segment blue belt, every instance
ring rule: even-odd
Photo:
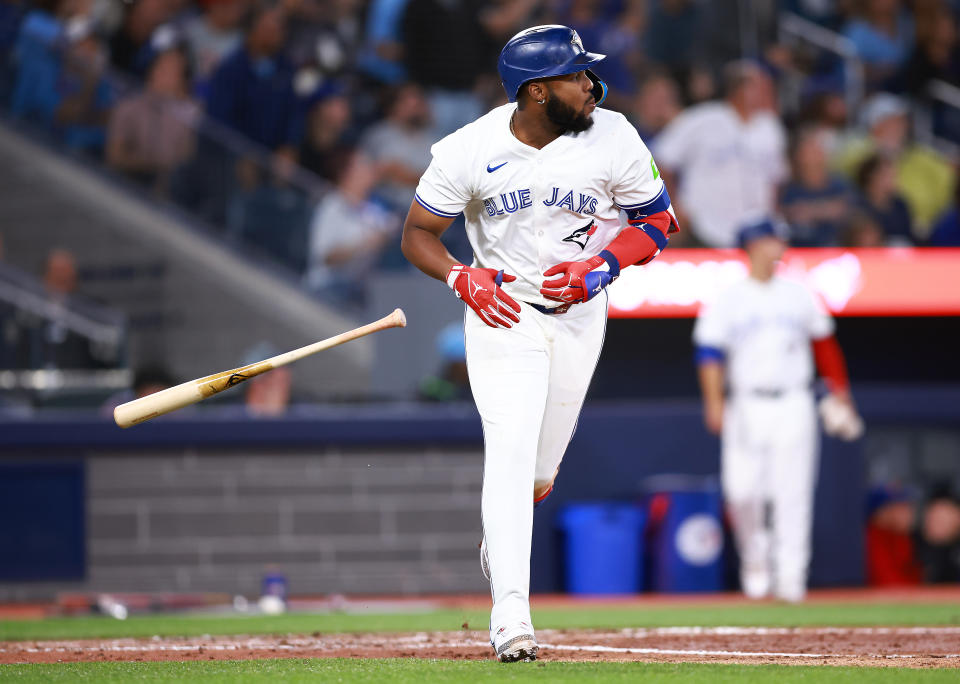
[[[548,307],[532,303],[524,302],[538,311],[544,314],[550,315],[554,315],[566,313],[572,304],[562,304],[556,307]]]

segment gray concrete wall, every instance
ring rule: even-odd
[[[483,456],[475,450],[397,451],[315,449],[301,452],[180,450],[167,452],[90,454],[87,458],[88,580],[74,584],[32,583],[0,585],[0,601],[49,598],[59,591],[168,592],[224,592],[258,596],[265,569],[275,564],[287,576],[291,594],[483,592],[487,587],[480,573],[477,546],[481,538],[479,506]]]

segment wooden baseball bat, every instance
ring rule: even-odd
[[[406,319],[403,311],[398,308],[382,319],[321,341],[245,366],[192,380],[117,406],[114,410],[114,421],[123,429],[200,401],[258,375],[352,340],[389,328],[406,326]]]

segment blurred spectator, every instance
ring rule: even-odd
[[[242,160],[238,165],[239,186],[235,195],[231,198],[227,218],[228,234],[258,248],[262,251],[301,273],[306,265],[307,232],[312,208],[306,192],[291,182],[297,167],[293,153],[288,149],[274,154],[269,171],[263,170],[260,165],[252,160]]]
[[[925,97],[927,88],[931,80],[943,80],[955,85],[960,83],[960,53],[958,53],[956,20],[950,10],[943,6],[936,6],[933,15],[928,20],[917,23],[917,42],[907,62],[892,80],[891,89],[900,92],[905,92],[915,96]]]
[[[293,70],[281,53],[285,36],[285,13],[279,7],[265,7],[256,12],[243,45],[223,59],[210,80],[207,108],[210,115],[256,142],[273,150],[298,144],[302,133],[297,101],[293,88]]]
[[[914,238],[922,242],[929,234],[931,224],[951,202],[956,173],[943,157],[933,149],[909,140],[909,107],[906,101],[888,93],[878,93],[867,100],[862,107],[861,114],[867,133],[850,140],[840,151],[834,163],[850,178],[854,178],[861,163],[875,152],[886,154],[896,166],[897,188],[907,203],[913,220]]]
[[[203,4],[203,12],[187,21],[184,30],[184,36],[191,62],[192,71],[195,81],[201,84],[205,84],[224,57],[235,50],[243,39],[241,23],[248,6],[248,0],[207,0]]]
[[[924,575],[927,582],[942,583],[946,582],[951,583],[960,581],[960,502],[945,488],[940,488],[933,493],[922,513],[918,555],[924,570]]]
[[[325,179],[332,182],[339,176],[339,168],[344,162],[352,149],[348,139],[352,110],[349,98],[336,87],[318,95],[316,103],[308,110],[306,130],[299,157],[301,165]]]
[[[889,90],[910,95],[928,107],[933,133],[960,144],[960,109],[930,97],[929,92],[933,81],[940,81],[960,87],[960,50],[956,19],[953,13],[946,7],[932,2],[932,10],[919,13],[920,7],[929,7],[931,2],[917,4],[917,42],[909,60],[889,83]]]
[[[51,318],[43,319],[28,338],[31,349],[27,356],[31,368],[81,369],[100,367],[104,364],[97,349],[91,342],[74,331],[69,325],[69,305],[77,290],[77,270],[75,256],[67,249],[55,248],[48,253],[44,269],[43,282],[46,293],[55,313]]]
[[[12,61],[10,55],[15,44],[21,23],[28,9],[26,0],[0,0],[0,104],[5,103],[10,95],[15,78]]]
[[[378,168],[380,181],[375,190],[376,196],[395,212],[406,212],[411,204],[420,177],[429,165],[432,158],[430,149],[434,141],[429,134],[430,114],[429,107],[419,86],[409,83],[390,93],[387,117],[369,129],[361,142],[360,148]]]
[[[359,66],[363,72],[377,81],[387,84],[397,84],[403,81],[406,76],[406,71],[403,65],[402,22],[408,0],[372,0],[367,11],[363,51],[359,60]]]
[[[67,15],[64,3],[59,0],[41,0],[35,3],[35,8],[26,15],[19,27],[14,53],[16,64],[15,83],[12,95],[11,112],[14,116],[38,120],[45,125],[50,126],[58,103],[57,84],[61,61],[61,48]]]
[[[898,67],[905,63],[912,47],[914,38],[913,22],[903,6],[901,0],[862,0],[860,9],[855,15],[843,28],[843,34],[853,43],[856,53],[866,65],[868,82],[876,84],[893,74]]]
[[[469,400],[471,396],[465,353],[465,346],[463,324],[459,321],[446,325],[437,335],[435,342],[436,351],[440,359],[439,373],[425,378],[421,381],[418,394],[420,399],[428,401],[452,401]]]
[[[283,4],[289,15],[289,34],[285,48],[288,57],[296,67],[311,65],[318,70],[322,78],[341,77],[354,70],[362,36],[359,12],[361,3],[357,0],[284,0]]]
[[[481,0],[409,0],[403,20],[404,61],[410,80],[426,88],[434,120],[434,138],[442,137],[483,114],[483,101],[473,92],[481,75],[487,73],[495,63],[500,44],[493,41],[487,29],[489,15],[484,15],[485,3]],[[519,7],[533,4],[528,0],[520,0],[512,4]]]
[[[873,219],[884,230],[886,244],[895,244],[900,246],[913,245],[910,214],[907,205],[897,191],[895,169],[891,161],[882,155],[876,154],[864,161],[857,172],[857,184],[859,191],[857,204],[858,208]]]
[[[850,187],[842,178],[830,172],[826,152],[821,142],[822,134],[815,128],[802,129],[794,136],[791,151],[792,178],[783,189],[780,200],[781,212],[791,226],[790,244],[801,247],[830,246],[838,244],[840,228],[849,211],[850,205]]]
[[[666,72],[654,72],[646,77],[640,84],[637,94],[633,99],[631,111],[628,113],[628,117],[637,129],[644,142],[649,146],[664,127],[672,121],[681,111],[680,91],[676,83]]]
[[[960,247],[960,182],[955,189],[954,205],[937,220],[933,227],[928,244],[932,246],[943,247]]]
[[[65,249],[59,248],[54,248],[49,253],[46,260],[43,280],[46,291],[53,299],[65,300],[75,292],[77,285],[77,277],[76,260],[72,253]]]
[[[119,31],[114,34],[110,42],[110,56],[112,64],[119,69],[132,73],[138,72],[140,66],[145,66],[148,60],[147,55],[150,49],[150,41],[156,30],[173,16],[174,11],[178,8],[177,3],[166,0],[139,0],[126,5],[126,13]]]
[[[847,104],[843,93],[835,90],[826,90],[810,95],[803,107],[799,117],[801,124],[812,129],[816,132],[825,151],[830,159],[836,155],[842,144],[848,120]]]
[[[67,145],[76,149],[98,150],[103,145],[105,121],[112,97],[112,90],[104,75],[106,53],[94,34],[91,21],[78,12],[84,8],[71,0],[39,3],[39,8],[26,16],[21,26],[15,51],[17,62],[16,82],[12,93],[11,110],[13,116],[38,122],[59,134]]]
[[[725,70],[726,100],[696,105],[682,112],[658,136],[653,152],[667,183],[676,208],[682,213],[697,240],[711,247],[730,247],[734,245],[738,227],[752,214],[769,214],[774,209],[778,186],[786,177],[786,133],[777,115],[772,110],[772,80],[762,69],[753,63],[742,61],[729,64]]]
[[[101,406],[101,415],[112,416],[114,409],[121,404],[161,391],[175,385],[176,381],[168,370],[162,366],[144,366],[134,371],[133,383],[131,388],[114,393]]]
[[[22,18],[27,10],[27,5],[25,0],[0,0],[0,50],[5,50],[14,43],[19,29],[19,25]],[[32,3],[39,6],[45,3]]]
[[[720,76],[719,67],[737,59],[769,59],[771,50],[775,45],[777,34],[777,21],[780,1],[770,0],[755,0],[751,2],[700,2],[698,33],[693,40],[699,64],[712,70],[715,76]]]
[[[188,97],[188,82],[186,74],[186,59],[181,52],[173,50],[159,54],[151,65],[145,89],[120,101],[114,109],[109,123],[106,156],[108,164],[160,192],[165,191],[172,170],[191,156],[194,149],[194,132],[200,113],[199,107]]]
[[[860,211],[854,211],[848,218],[841,232],[840,243],[842,247],[856,248],[884,247],[885,235],[883,229],[871,216]]]
[[[643,33],[647,18],[647,9],[645,3],[631,0],[613,4],[604,0],[571,0],[567,13],[561,13],[558,22],[576,29],[585,45],[602,45],[607,58],[595,66],[595,73],[609,85],[609,107],[619,110],[629,108],[630,98],[637,93],[635,74],[642,57],[639,38]]]
[[[96,152],[101,151],[104,145],[106,125],[114,98],[113,88],[107,79],[106,69],[108,53],[94,33],[92,23],[86,20],[71,23],[67,28],[66,35],[68,42],[58,80],[58,101],[54,119],[56,126],[62,133],[64,142],[68,148]]]
[[[922,568],[916,559],[913,535],[916,524],[916,507],[904,490],[893,487],[878,487],[870,491],[868,505],[868,518],[865,542],[867,561],[867,584],[871,586],[907,586],[920,584],[922,578]]]
[[[289,367],[283,366],[256,376],[247,382],[244,397],[244,404],[247,414],[256,417],[267,418],[278,417],[286,412],[291,402],[292,386],[292,373]],[[245,356],[241,365],[250,365],[280,353],[270,342],[263,342],[251,348]]]
[[[693,0],[661,0],[653,3],[643,42],[645,54],[654,62],[666,66],[676,76],[683,74],[693,63],[697,47],[696,39],[700,24],[701,4]]]
[[[310,229],[307,273],[305,279],[307,286],[314,291],[347,304],[362,304],[364,297],[363,285],[367,275],[377,261],[386,244],[397,237],[400,226],[399,219],[371,202],[369,196],[378,179],[373,165],[360,154],[353,154],[342,169],[336,187],[322,199],[314,215]]]

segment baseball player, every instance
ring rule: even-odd
[[[693,332],[707,429],[722,436],[721,475],[723,490],[741,561],[741,583],[744,593],[753,599],[771,595],[793,603],[805,598],[818,450],[818,432],[813,390],[814,360],[835,399],[852,408],[844,358],[833,334],[834,322],[815,296],[803,286],[775,275],[776,266],[786,247],[787,226],[767,218],[747,225],[739,232],[739,243],[749,257],[749,277],[720,293],[712,303],[701,310]]]
[[[533,505],[549,495],[561,460],[574,429],[602,345],[607,311],[606,287],[628,266],[648,262],[666,247],[668,234],[677,229],[668,195],[649,151],[623,115],[599,108],[607,88],[589,69],[605,56],[586,52],[576,32],[564,26],[548,25],[526,29],[507,41],[497,64],[509,101],[436,143],[405,222],[402,245],[406,258],[427,274],[446,283],[465,303],[466,356],[471,387],[482,421],[485,439],[484,481],[481,506],[484,535],[481,557],[493,598],[490,626],[491,643],[498,658],[505,662],[535,659],[538,648],[529,613],[529,574]],[[461,211],[475,258],[470,266],[455,261],[438,238]],[[620,210],[626,212],[628,224],[621,225]]]

